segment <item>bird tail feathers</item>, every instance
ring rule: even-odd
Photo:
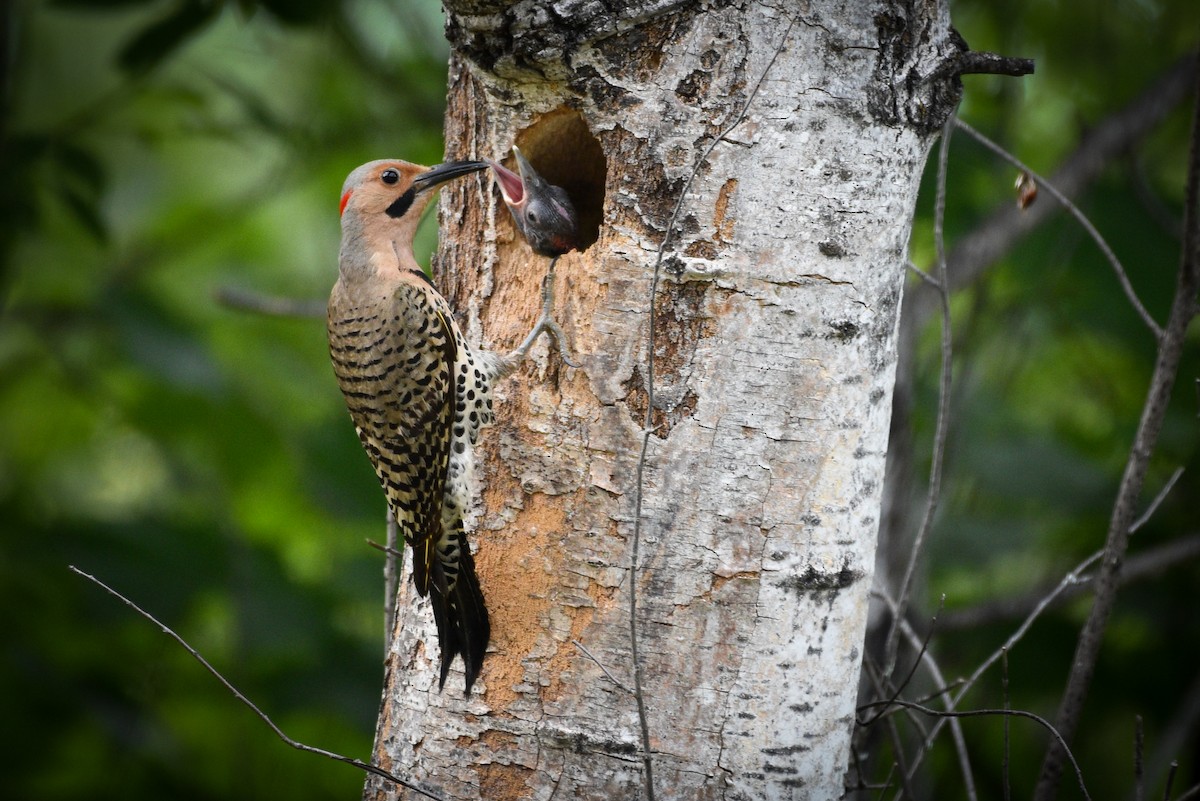
[[[439,639],[440,661],[439,690],[443,688],[455,655],[461,655],[464,663],[465,683],[464,695],[469,696],[471,688],[481,668],[490,636],[490,624],[483,595],[468,546],[463,536],[456,577],[448,578],[440,560],[435,559],[431,566],[434,573],[432,590],[429,595]]]

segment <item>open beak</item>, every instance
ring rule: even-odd
[[[523,176],[508,169],[498,162],[488,160],[488,164],[492,169],[501,192],[505,203],[511,208],[518,208],[525,200],[525,188]],[[518,167],[520,170],[522,158],[518,158]]]
[[[517,168],[522,181],[526,180],[527,176],[537,174],[521,152],[518,147],[514,145],[512,149],[516,160]]]
[[[439,164],[416,176],[413,180],[413,184],[418,192],[426,191],[452,179],[485,169],[489,166],[489,162],[477,161],[453,161]]]

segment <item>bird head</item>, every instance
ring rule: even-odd
[[[343,186],[340,207],[344,227],[353,222],[383,216],[395,220],[418,220],[439,185],[451,179],[484,169],[488,163],[476,161],[457,161],[443,163],[431,168],[399,160],[377,160],[362,165],[350,173]]]
[[[487,164],[491,167],[503,199],[511,214],[518,229],[534,251],[543,256],[556,257],[578,247],[578,224],[575,210],[565,190],[548,182],[535,171],[515,145],[513,151],[518,172],[513,172],[497,162],[488,160]]]

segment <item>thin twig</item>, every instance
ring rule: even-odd
[[[922,520],[910,549],[909,560],[896,599],[897,608],[892,620],[885,646],[885,670],[889,675],[895,664],[900,621],[904,619],[918,562],[925,540],[929,533],[939,501],[948,427],[953,361],[951,323],[947,283],[944,224],[949,143],[953,129],[953,115],[943,128],[939,150],[934,222],[934,232],[938,273],[938,292],[942,313],[941,346],[941,370],[939,384],[939,395],[926,504]]]
[[[1177,696],[1173,705],[1173,714],[1169,722],[1159,729],[1152,755],[1147,761],[1146,775],[1154,777],[1170,773],[1173,760],[1188,747],[1189,740],[1197,729],[1197,722],[1200,718],[1200,673],[1197,673],[1184,693]]]
[[[964,734],[960,722],[956,719],[949,719],[951,735],[963,780],[963,789],[968,801],[977,801],[978,795]],[[939,686],[944,688],[948,686],[940,667],[930,652],[926,651],[922,654],[922,661],[934,682]],[[903,633],[913,644],[917,639],[917,635],[906,619],[903,624]],[[939,694],[947,711],[953,709],[953,701],[945,696],[948,694],[944,692]]]
[[[229,308],[271,316],[306,319],[320,319],[326,316],[326,301],[290,298],[270,295],[240,288],[225,286],[217,289],[214,294],[216,301]]]
[[[1142,491],[1148,464],[1163,424],[1172,388],[1178,372],[1187,330],[1195,312],[1195,299],[1200,281],[1200,74],[1198,70],[1195,86],[1184,209],[1184,238],[1175,292],[1166,328],[1159,340],[1154,370],[1137,430],[1115,499],[1104,549],[1104,557],[1095,582],[1094,601],[1078,641],[1056,722],[1065,743],[1050,742],[1034,794],[1035,801],[1052,801],[1056,796],[1062,769],[1063,745],[1073,739],[1100,650],[1104,632],[1115,600],[1121,566],[1126,553],[1137,500]]]
[[[885,780],[885,784],[880,788],[880,792],[877,798],[881,801],[890,788],[896,774],[899,766],[894,760]]]
[[[1010,652],[1015,644],[1021,640],[1031,627],[1033,623],[1055,600],[1058,596],[1080,581],[1080,575],[1102,556],[1102,552],[1098,550],[1082,561],[1059,582],[1035,607],[1016,630],[997,651],[993,652],[966,680],[962,681],[957,692],[948,706],[952,708],[958,705],[966,694],[987,669]],[[915,758],[913,769],[919,767],[924,755],[932,746],[945,721],[940,719],[935,725]]]
[[[1022,710],[1004,709],[983,709],[963,711],[941,711],[910,702],[899,700],[892,703],[896,705],[911,708],[928,715],[940,718],[961,718],[991,716],[1021,717],[1033,720],[1050,732],[1054,739],[1062,745],[1069,760],[1074,767],[1082,794],[1089,801],[1091,797],[1087,791],[1082,772],[1074,756],[1058,731],[1049,721],[1034,713]],[[864,705],[864,709],[889,702],[881,701]]]
[[[1119,578],[1121,586],[1159,574],[1175,566],[1200,558],[1200,534],[1192,534],[1168,542],[1132,556],[1122,565]],[[943,631],[969,629],[1008,619],[1022,617],[1035,607],[1049,590],[1045,588],[1039,588],[1021,596],[993,601],[958,610],[948,610],[941,618],[940,625]],[[1065,601],[1078,595],[1089,587],[1094,576],[1082,575],[1078,581],[1056,596],[1056,602]]]
[[[892,750],[901,783],[899,795],[913,799],[917,798],[911,783],[911,774],[907,767],[907,762],[895,717],[887,712],[894,708],[904,708],[892,701],[869,721],[857,721],[858,725],[865,726],[884,718],[889,736],[892,742]],[[875,689],[877,696],[887,696],[882,672],[869,657],[865,661],[866,673]],[[910,714],[911,710],[905,710]]]
[[[401,552],[390,546],[368,538],[366,541],[369,547],[376,549],[385,554],[390,554],[399,556]]]
[[[920,703],[940,697],[947,710],[953,709],[954,701],[947,697],[950,688],[937,662],[929,652],[927,646],[934,629],[931,622],[929,634],[922,640],[906,619],[901,619],[901,633],[908,639],[910,647],[920,650],[918,660],[914,664],[914,671],[917,664],[924,664],[934,682],[940,689],[935,693],[917,702]],[[964,791],[970,801],[974,801],[978,796],[964,736],[959,721],[950,718],[949,724],[964,783]],[[892,614],[896,614],[896,603],[886,592],[877,590],[872,593],[881,598]],[[915,775],[915,764],[912,772],[905,775],[904,781],[909,782]],[[930,742],[930,732],[920,730],[926,742]],[[899,697],[898,692],[893,697],[893,701]],[[886,707],[879,715],[888,712]],[[939,614],[942,607],[939,603]],[[920,751],[917,758],[919,763]]]
[[[1011,57],[984,51],[967,51],[959,54],[957,58],[951,60],[953,74],[959,75],[976,74],[993,74],[1018,77],[1034,73],[1034,60],[1029,58]]]
[[[969,801],[977,801],[978,796],[968,750],[961,724],[957,719],[950,719],[949,725],[955,752],[963,778],[963,790]],[[932,678],[941,686],[946,686],[944,675],[933,656],[927,652],[923,657],[923,661]],[[953,703],[950,699],[943,696],[943,704],[947,710],[953,709]],[[905,622],[905,632],[906,636],[916,637],[916,633]]]
[[[884,678],[879,666],[870,655],[865,655],[864,660],[864,669],[876,692],[876,698],[884,698],[893,696],[893,689]],[[894,712],[904,712],[907,717],[923,738],[928,735],[929,730],[920,716],[912,711],[896,707],[884,709],[868,720],[856,719],[856,724],[865,728],[888,716],[892,716]]]
[[[384,606],[385,618],[385,653],[390,652],[391,639],[394,635],[397,611],[397,598],[403,553],[399,547],[398,525],[389,502],[386,510],[385,531],[386,543],[384,568],[385,598]]]
[[[916,265],[911,260],[906,263],[907,269],[913,272],[920,277],[923,281],[931,286],[936,290],[941,291],[943,286],[942,282],[927,273]]]
[[[696,162],[691,173],[680,191],[656,253],[649,295],[649,309],[646,384],[647,396],[640,451],[635,476],[635,504],[634,527],[631,539],[630,597],[629,610],[631,654],[633,665],[634,690],[641,732],[644,768],[648,801],[655,799],[652,766],[652,754],[646,705],[642,688],[642,671],[638,646],[637,602],[637,579],[644,493],[644,474],[650,438],[654,430],[653,423],[655,364],[655,340],[657,320],[655,301],[661,277],[662,263],[690,187],[716,146],[743,121],[764,80],[782,51],[797,21],[793,16],[765,68],[750,91],[742,108],[730,124],[714,137]]]
[[[928,693],[924,696],[916,699],[917,703],[926,704],[934,700],[945,696],[961,686],[966,679],[961,677],[951,682],[940,682],[937,689]],[[905,634],[912,628],[906,625]]]
[[[94,576],[83,571],[73,565],[68,565],[69,570],[96,585],[125,604],[158,628],[182,647],[225,687],[235,698],[253,711],[284,743],[298,750],[348,764],[410,790],[434,801],[443,801],[440,797],[431,793],[412,783],[374,765],[329,751],[304,744],[289,737],[255,704],[230,682],[181,636],[125,596]]]
[[[1189,801],[1194,798],[1200,797],[1200,783],[1192,787],[1176,798],[1175,801]]]
[[[1135,195],[1148,215],[1173,241],[1181,241],[1181,222],[1155,192],[1151,185],[1141,158],[1131,150],[1127,163],[1131,183]]]
[[[938,615],[936,612],[930,622],[929,630],[923,639],[915,637],[914,645],[918,646],[918,651],[908,672],[905,677],[890,694],[892,700],[898,699],[915,675],[916,671],[927,651],[929,643],[936,629]],[[884,592],[876,590],[872,594],[884,599],[891,609],[894,615],[896,611],[895,603]],[[939,604],[938,613],[943,610],[946,595],[942,594]],[[874,722],[874,719],[864,721],[862,725],[869,725]]]
[[[1180,465],[1173,473],[1164,486],[1148,506],[1146,510],[1129,527],[1129,534],[1131,535],[1139,529],[1152,517],[1181,476],[1185,469]]]
[[[1141,715],[1135,715],[1134,767],[1134,780],[1135,801],[1144,801],[1144,764],[1143,760],[1144,750],[1144,736],[1143,719]]]
[[[1178,767],[1178,762],[1173,760],[1170,764],[1166,780],[1163,797],[1163,801],[1170,801],[1170,795]]]
[[[1196,54],[1192,53],[1180,59],[1128,104],[1092,126],[1073,152],[1062,161],[1051,176],[1051,181],[1065,196],[1077,198],[1105,172],[1115,160],[1124,157],[1186,99],[1197,64]],[[1038,203],[1020,211],[1015,203],[1004,203],[971,231],[957,240],[948,255],[951,292],[975,283],[1023,238],[1058,212],[1057,203]],[[935,296],[918,285],[905,294],[902,324],[905,328],[920,328],[934,310]],[[909,340],[912,335],[906,333],[902,339]]]
[[[1083,212],[1052,184],[999,145],[960,119],[954,117],[954,122],[958,127],[1005,160],[1027,173],[1037,181],[1039,188],[1044,190],[1053,197],[1069,212],[1091,237],[1110,264],[1129,302],[1157,340],[1163,337],[1163,330],[1144,307],[1137,295],[1122,264],[1103,237]]]
[[[1003,795],[1004,801],[1011,801],[1010,770],[1010,718],[1006,714],[1004,718],[1002,767],[1003,781]],[[1002,684],[1003,707],[1006,711],[1010,709],[1008,653],[1005,649],[1002,658]]]
[[[625,691],[632,694],[633,692],[629,687],[619,680],[608,670],[606,666],[602,663],[581,643],[577,640],[572,639],[571,643],[600,668],[600,669],[616,686]]]

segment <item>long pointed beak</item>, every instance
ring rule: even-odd
[[[413,180],[413,184],[418,192],[423,192],[452,179],[485,169],[489,166],[487,162],[479,161],[453,161],[439,164],[416,176]]]

